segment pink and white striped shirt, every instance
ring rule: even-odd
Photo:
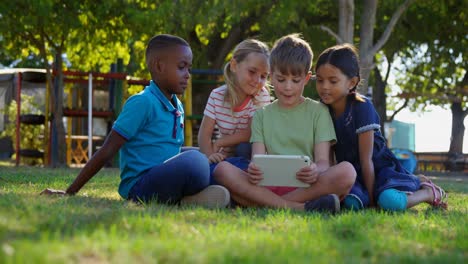
[[[241,105],[231,110],[230,102],[224,100],[227,89],[226,85],[214,89],[211,93],[204,111],[204,115],[214,119],[221,135],[221,136],[234,134],[238,130],[249,128],[248,127],[249,122],[257,109],[271,102],[271,96],[266,88],[262,88],[257,95],[256,94],[253,101],[251,97],[247,97]],[[256,104],[253,104],[255,100]]]

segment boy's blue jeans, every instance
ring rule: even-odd
[[[141,201],[146,202],[155,200],[161,203],[174,204],[178,203],[183,197],[195,194],[203,190],[209,185],[210,175],[209,162],[205,155],[198,151],[194,150],[187,150],[167,160],[162,164],[156,166],[144,173],[132,188],[129,193],[129,199],[133,200],[137,202]]]

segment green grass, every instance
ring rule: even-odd
[[[62,189],[68,186],[77,175],[78,169],[56,169],[21,167],[0,167],[0,263],[378,263],[468,263],[468,236],[467,213],[468,182],[463,178],[459,181],[449,180],[435,180],[449,192],[449,210],[445,212],[431,209],[428,205],[420,205],[403,213],[390,213],[377,210],[369,210],[358,212],[342,212],[334,216],[328,215],[295,212],[287,210],[241,209],[208,210],[201,208],[180,208],[154,204],[141,206],[122,200],[116,191],[119,182],[118,169],[104,169],[95,177],[74,197],[54,197],[38,196],[39,192],[47,187]]]

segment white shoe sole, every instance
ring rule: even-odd
[[[185,197],[181,199],[180,205],[185,206],[192,206],[192,205],[215,209],[218,208],[225,208],[230,202],[230,195],[228,190],[224,187],[220,185],[211,185],[206,188],[200,192],[194,195]]]
[[[331,194],[334,196],[335,204],[335,212],[339,212],[341,209],[340,200],[338,195],[334,194]]]

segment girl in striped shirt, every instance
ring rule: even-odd
[[[211,93],[204,111],[204,116],[202,120],[198,135],[199,150],[207,156],[213,169],[218,162],[225,160],[229,161],[230,157],[239,156],[244,156],[243,158],[250,158],[250,144],[249,142],[251,133],[250,126],[251,120],[256,109],[271,102],[269,90],[267,84],[267,79],[269,72],[269,49],[267,45],[259,40],[251,39],[247,39],[238,44],[233,51],[232,59],[225,65],[224,70],[225,85],[214,89]],[[212,136],[215,128],[217,126],[220,133],[219,138],[212,140]],[[243,162],[232,159],[234,164],[238,162],[240,167],[247,167],[249,161]],[[240,152],[247,152],[248,154],[241,155]]]

